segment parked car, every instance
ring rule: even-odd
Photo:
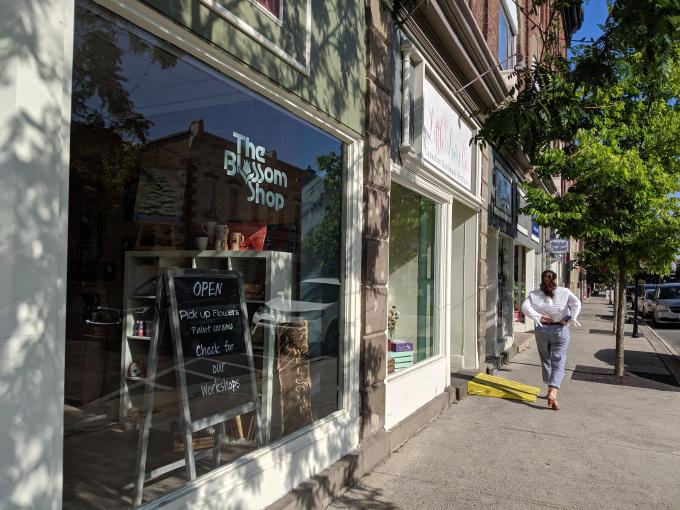
[[[279,296],[270,300],[263,305],[253,314],[252,321],[254,329],[261,327],[275,327],[280,323],[307,319],[309,356],[312,358],[324,355],[337,356],[338,352],[340,281],[336,278],[312,278],[300,282],[299,300],[292,300]]]
[[[680,321],[680,283],[659,284],[654,296],[652,316],[655,324],[663,322],[676,322]]]
[[[642,291],[638,297],[638,313],[643,317],[650,317],[653,312],[655,288],[645,288],[643,293]]]
[[[631,308],[635,297],[635,285],[631,284],[626,286],[626,300],[631,303]],[[638,300],[642,294],[643,295],[645,290],[656,290],[657,284],[640,284],[640,290],[638,290]]]

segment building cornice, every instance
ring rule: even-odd
[[[478,80],[457,95],[458,99],[472,112],[488,110],[496,107],[507,98],[509,92],[506,79],[498,68],[497,61],[489,49],[483,36],[469,8],[466,3],[444,0],[431,0],[404,23],[403,28],[406,33],[428,58],[432,66],[454,93],[474,80]]]

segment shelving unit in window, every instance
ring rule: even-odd
[[[119,406],[119,416],[122,421],[128,417],[130,409],[141,409],[145,390],[145,374],[152,334],[158,322],[157,298],[158,280],[164,267],[186,267],[192,263],[192,256],[185,252],[138,251],[125,253],[125,265],[122,324],[120,393]],[[171,367],[171,360],[165,359],[160,371]],[[168,390],[171,377],[166,377],[161,385]]]
[[[274,299],[290,301],[293,278],[293,254],[288,252],[268,251],[226,251],[207,250],[203,251],[133,251],[125,253],[125,265],[124,300],[126,311],[123,316],[123,337],[121,353],[120,419],[139,414],[132,408],[141,409],[145,380],[144,368],[148,359],[151,335],[158,324],[158,312],[156,308],[158,280],[161,276],[164,268],[177,267],[234,270],[242,276],[251,332],[256,369],[258,376],[258,391],[262,397],[261,408],[265,439],[269,441],[273,407],[275,342],[275,325],[261,320],[261,311],[267,308],[267,303]],[[166,355],[168,367],[159,365],[157,373],[162,374],[172,367],[172,358]],[[135,321],[144,321],[145,330],[142,335],[136,334]],[[162,381],[157,380],[157,386],[169,387],[173,382],[167,378]]]

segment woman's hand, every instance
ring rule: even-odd
[[[541,315],[541,320],[539,321],[543,324],[549,324],[553,322],[551,316],[547,315]]]

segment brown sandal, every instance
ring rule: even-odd
[[[560,410],[560,407],[556,397],[554,395],[550,394],[549,394],[547,398],[547,403],[548,407],[552,408],[553,410],[558,411]]]

